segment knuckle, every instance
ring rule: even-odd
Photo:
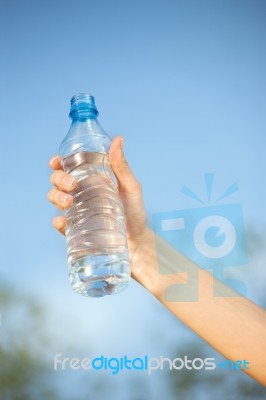
[[[53,187],[52,190],[51,188],[47,194],[48,200],[51,202],[53,202],[54,198],[54,193],[55,189]]]
[[[58,189],[52,188],[48,193],[48,198],[53,204],[58,205],[60,196],[60,191],[56,190]]]
[[[54,184],[56,180],[56,177],[57,171],[55,171],[51,174],[50,179],[51,183],[53,183]]]
[[[62,170],[57,170],[53,172],[51,176],[51,181],[54,185],[59,186],[60,186],[64,173]]]
[[[62,199],[60,198],[61,194],[62,193],[58,190],[54,188],[52,188],[47,194],[48,200],[59,209],[62,211],[66,208],[62,205]]]

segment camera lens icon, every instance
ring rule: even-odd
[[[154,214],[152,222],[154,231],[179,252],[191,260],[204,269],[218,270],[221,272],[223,267],[231,267],[246,264],[248,261],[245,237],[245,229],[241,205],[236,202],[231,204],[217,205],[205,207],[167,211]]]
[[[196,226],[194,230],[193,236],[193,240],[196,248],[204,257],[215,259],[222,258],[228,255],[233,249],[236,243],[236,231],[234,225],[226,218],[222,216],[218,215],[211,215],[213,216],[208,216],[200,220]]]

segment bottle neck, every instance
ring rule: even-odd
[[[96,117],[92,118],[91,118],[85,117],[87,118],[72,118],[72,122],[71,124],[72,128],[82,130],[86,130],[86,132],[98,131],[100,129],[100,125]]]
[[[81,122],[93,123],[97,122],[97,115],[96,115],[93,113],[88,112],[88,110],[77,110],[70,112],[70,114],[69,115],[72,121],[72,123]]]
[[[90,95],[82,93],[76,95],[71,98],[71,107],[69,115],[73,122],[84,122],[88,120],[94,120],[98,117],[98,112],[97,108],[95,104],[94,97]]]

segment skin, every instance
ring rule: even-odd
[[[141,185],[136,179],[125,158],[123,151],[123,140],[122,136],[116,136],[112,142],[109,153],[109,157],[113,171],[117,180],[119,193],[124,207],[130,264],[132,277],[136,280],[160,301],[170,311],[226,358],[233,361],[242,360],[242,367],[245,359],[248,364],[241,370],[266,387],[266,312],[251,301],[235,292],[220,281],[215,280],[211,274],[199,267],[172,248],[152,231],[147,225]],[[48,198],[58,209],[63,210],[73,205],[73,199],[69,193],[76,188],[77,184],[73,178],[62,170],[60,157],[56,156],[50,160],[50,166],[54,171],[51,176],[51,183],[55,186],[48,192]],[[188,279],[195,276],[198,290],[198,298],[193,301],[170,301],[165,294],[170,287],[178,289],[179,285],[187,284],[186,288],[189,292],[190,288]],[[66,223],[66,218],[62,216],[54,217],[53,226],[64,235]],[[158,264],[168,270],[166,274],[159,273]],[[213,285],[220,296],[213,296]]]

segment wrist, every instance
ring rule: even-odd
[[[155,236],[154,232],[149,228],[147,227],[142,237],[142,239],[134,251],[131,259],[132,271],[132,277],[140,284],[152,293],[156,290],[157,283],[158,277],[158,273],[156,257]]]
[[[133,256],[132,262],[133,266],[132,271],[132,277],[139,283],[148,290],[163,303],[165,295],[165,290],[173,285],[187,283],[188,277],[188,272],[192,272],[199,269],[198,267],[179,253],[163,239],[155,234],[154,231],[147,227],[146,231],[140,244],[137,248]]]

